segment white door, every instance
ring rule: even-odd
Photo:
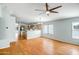
[[[2,13],[2,17],[0,17],[0,48],[5,48],[10,46],[10,42],[14,39],[15,41],[14,37],[15,39],[15,33],[14,35],[15,31],[15,20],[11,19],[11,17],[8,10],[7,11],[7,7],[3,6],[1,13]],[[0,6],[0,8],[1,8],[1,7]]]

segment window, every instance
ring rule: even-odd
[[[46,24],[45,26],[44,24],[43,30],[43,34],[47,34],[51,35],[54,34],[53,28],[53,24]]]
[[[53,33],[54,35],[53,26],[52,24],[47,25],[49,26],[48,31],[48,33],[52,35]]]
[[[48,25],[44,25],[43,30],[43,34],[47,34],[48,32]]]
[[[76,22],[72,23],[72,38],[75,39],[79,39],[79,22]]]

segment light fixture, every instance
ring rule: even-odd
[[[46,15],[48,15],[49,17],[50,11],[46,11]]]

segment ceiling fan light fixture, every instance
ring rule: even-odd
[[[50,11],[46,11],[46,15],[49,15],[50,13]]]

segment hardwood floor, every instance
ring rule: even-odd
[[[10,47],[5,49],[0,49],[0,54],[3,55],[78,55],[79,53],[79,46],[69,44],[57,41],[51,39],[41,38],[34,38],[36,39],[24,40],[19,40],[16,42],[12,42]]]

